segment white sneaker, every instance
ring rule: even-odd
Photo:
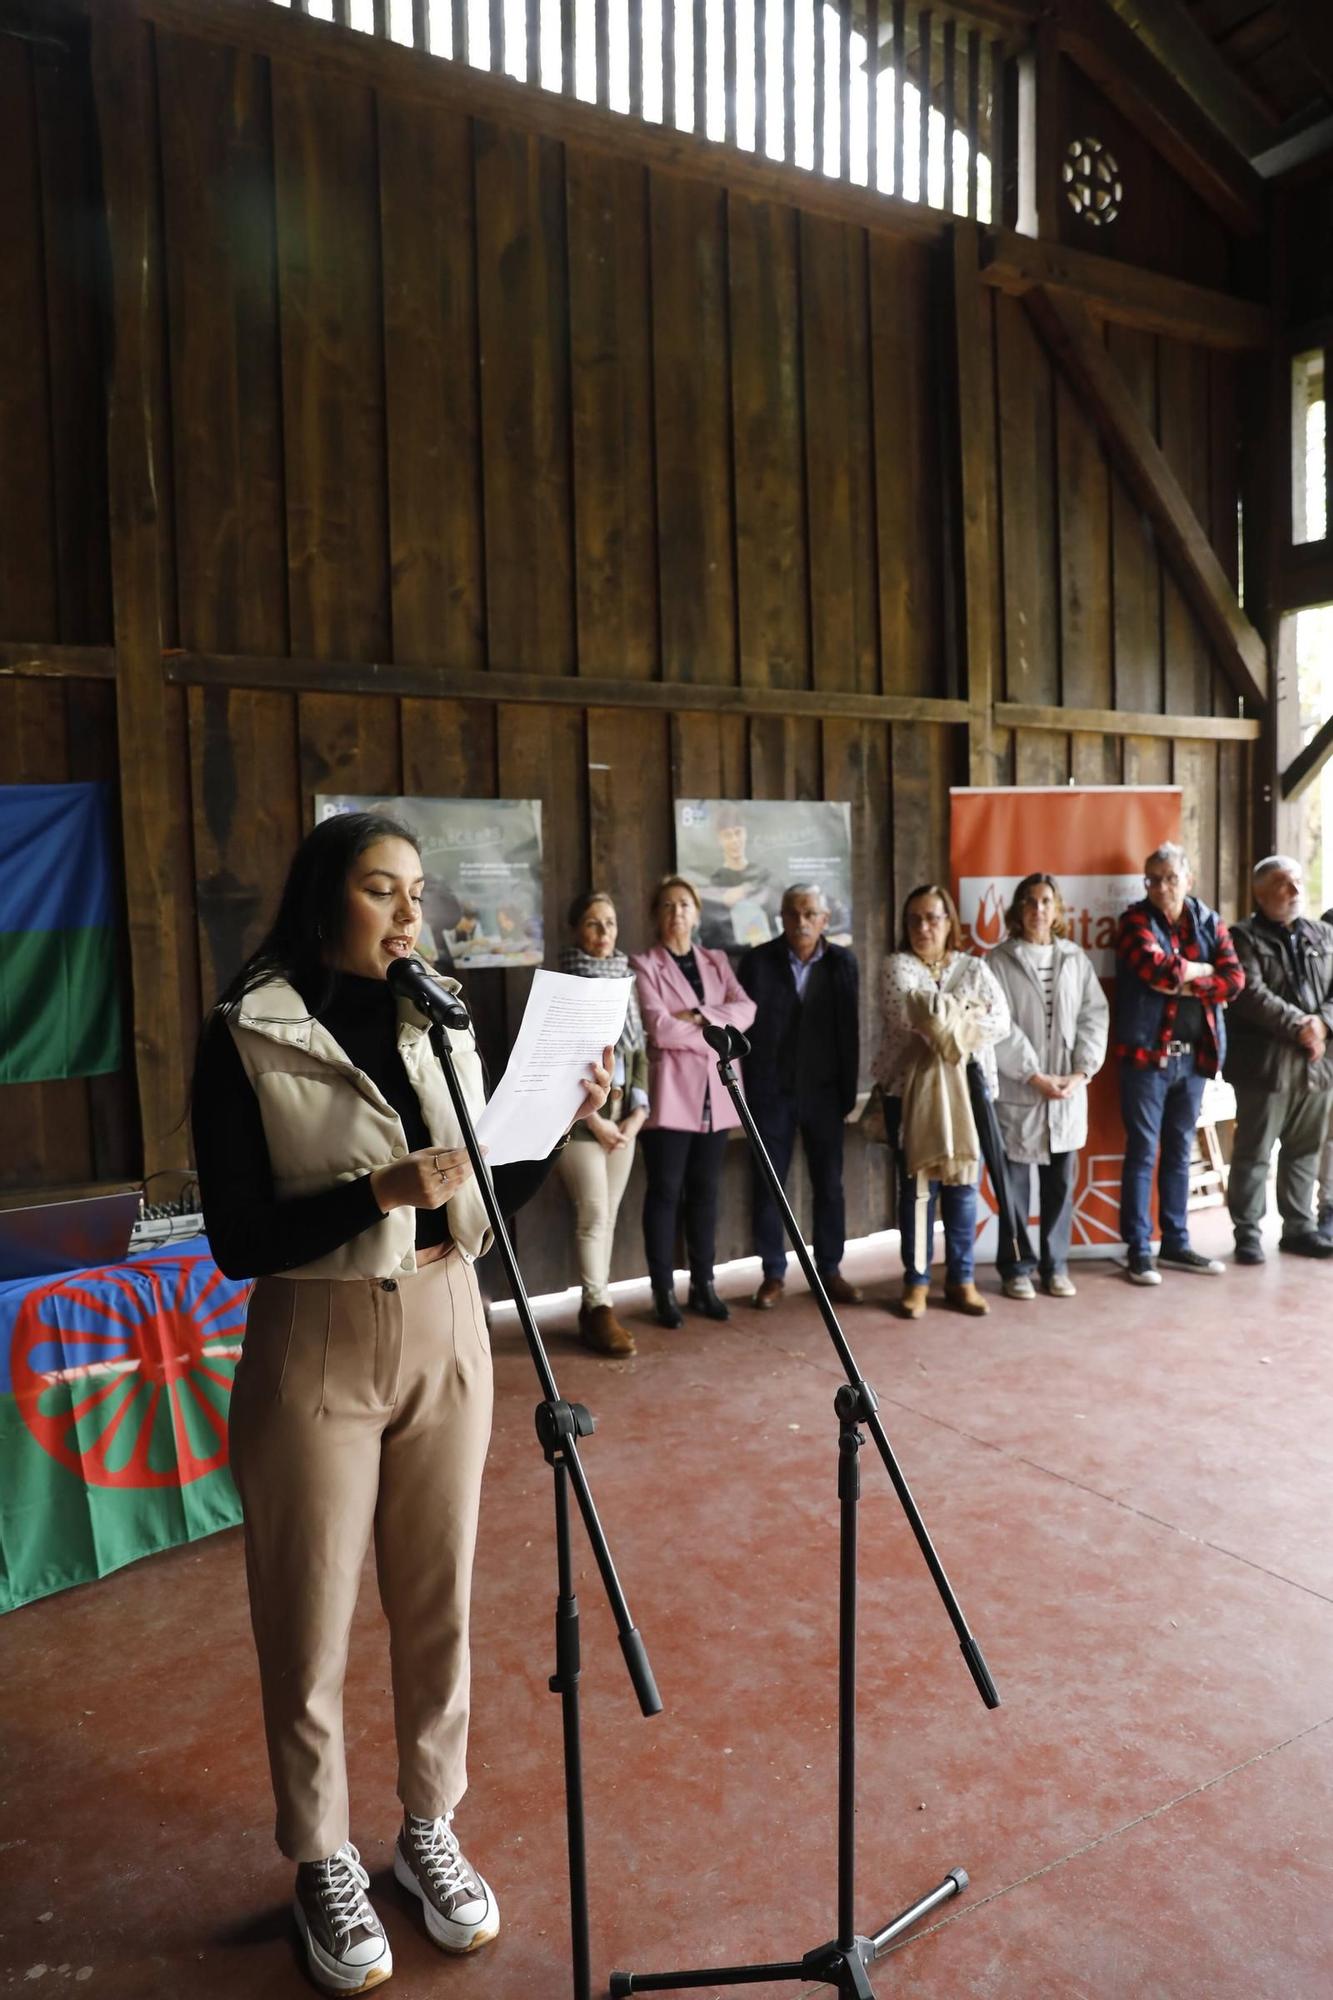
[[[1130,1283],[1141,1286],[1155,1286],[1162,1284],[1162,1275],[1149,1258],[1136,1258],[1131,1255],[1125,1267],[1127,1279]]]
[[[1077,1289],[1066,1273],[1058,1271],[1042,1282],[1048,1296],[1059,1298],[1072,1298],[1077,1296]]]
[[[1036,1296],[1035,1288],[1030,1277],[1025,1274],[1019,1274],[1002,1280],[1002,1292],[1005,1297],[1017,1300],[1034,1300]]]
[[[366,1894],[370,1881],[355,1847],[347,1842],[326,1860],[299,1864],[293,1908],[296,1923],[305,1945],[311,1978],[325,1991],[336,1994],[359,1994],[388,1980],[392,1972],[392,1954],[382,1926]]]
[[[463,1856],[451,1826],[452,1814],[429,1821],[407,1813],[395,1847],[394,1874],[399,1883],[422,1902],[427,1932],[435,1943],[450,1953],[466,1954],[494,1940],[499,1930],[498,1904],[491,1888]]]

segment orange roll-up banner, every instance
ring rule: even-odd
[[[1090,953],[1109,998],[1115,982],[1115,938],[1121,911],[1143,897],[1143,859],[1162,842],[1181,840],[1180,788],[1071,787],[951,789],[951,874],[967,946],[983,956],[1004,936],[1004,914],[1020,881],[1031,872],[1049,872],[1059,883],[1072,939]],[[1073,1241],[1074,1254],[1104,1254],[1120,1242],[1118,1211],[1123,1145],[1115,1059],[1108,1053],[1107,1063],[1089,1087],[1089,1139],[1082,1156],[1076,1193]],[[996,1209],[988,1178],[983,1176],[979,1214],[978,1257],[994,1259],[996,1244]]]

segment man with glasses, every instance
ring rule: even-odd
[[[1151,1196],[1153,1169],[1160,1148],[1158,1179],[1162,1267],[1193,1273],[1222,1275],[1225,1265],[1191,1249],[1188,1232],[1189,1172],[1199,1108],[1207,1078],[1218,1073],[1226,1053],[1225,1007],[1244,989],[1245,976],[1223,919],[1191,894],[1192,874],[1184,848],[1165,842],[1144,863],[1145,898],[1122,914],[1118,940],[1113,1049],[1119,1062],[1120,1098],[1125,1137],[1120,1216],[1121,1233],[1128,1250],[1127,1276],[1132,1284],[1158,1285],[1162,1276],[1151,1255]]]
[[[1333,1104],[1333,928],[1302,915],[1303,885],[1300,864],[1289,856],[1271,854],[1253,868],[1254,913],[1235,927],[1235,944],[1245,973],[1245,988],[1235,1007],[1225,1072],[1237,1096],[1237,1117],[1227,1201],[1235,1233],[1236,1263],[1254,1265],[1264,1262],[1260,1231],[1267,1205],[1268,1168],[1274,1145],[1278,1144],[1277,1201],[1282,1221],[1281,1250],[1313,1258],[1333,1258],[1333,1244],[1317,1228],[1314,1210],[1317,1170]]]

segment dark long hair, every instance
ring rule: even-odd
[[[218,997],[217,1010],[227,1010],[268,979],[283,978],[305,995],[313,1014],[318,1014],[332,996],[334,974],[326,959],[341,941],[346,918],[346,882],[353,864],[362,853],[381,840],[399,838],[419,852],[419,839],[407,825],[383,812],[336,813],[315,826],[298,847],[290,864],[276,915],[268,932]]]
[[[1050,887],[1054,900],[1053,936],[1063,938],[1068,936],[1065,906],[1058,883],[1052,875],[1042,872],[1035,872],[1025,877],[1017,886],[1005,915],[1006,933],[1010,939],[1021,939],[1023,935],[1022,911],[1026,900],[1032,892],[1042,886]]]

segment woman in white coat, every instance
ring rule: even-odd
[[[995,1109],[1006,1156],[1006,1172],[1015,1221],[1014,1257],[998,1267],[1006,1297],[1027,1300],[1035,1298],[1033,1276],[1039,1271],[1043,1289],[1053,1297],[1073,1298],[1076,1289],[1067,1273],[1078,1157],[1088,1133],[1087,1085],[1105,1061],[1109,1006],[1089,956],[1065,934],[1064,908],[1057,883],[1049,874],[1033,873],[1020,882],[1006,916],[1008,937],[989,955],[988,964],[1009,1003],[1011,1031],[996,1047],[998,1086]],[[1027,1226],[1030,1204],[1030,1169],[1036,1164],[1039,1178],[1040,1254],[1034,1254]]]

